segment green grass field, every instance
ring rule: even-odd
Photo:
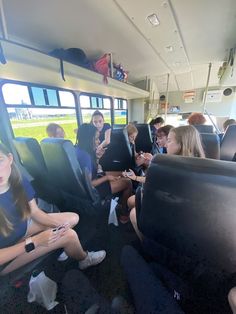
[[[76,118],[71,116],[66,116],[64,117],[58,117],[42,119],[20,120],[12,119],[11,122],[13,129],[15,137],[31,137],[36,139],[40,142],[43,139],[47,137],[46,130],[46,126],[51,122],[57,123],[62,126],[65,131],[66,135],[66,139],[70,139],[74,144],[76,140],[76,135],[73,131],[78,128]],[[123,117],[116,117],[116,124],[125,124],[127,118]],[[90,123],[91,116],[89,115],[84,117],[83,121],[86,123]],[[110,119],[105,119],[105,123],[111,123]],[[65,121],[70,120],[67,122]]]

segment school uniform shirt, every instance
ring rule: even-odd
[[[4,213],[9,221],[13,224],[13,230],[10,234],[9,236],[5,237],[4,236],[0,234],[0,248],[3,248],[11,246],[15,244],[21,239],[25,236],[27,229],[27,220],[22,220],[16,206],[14,201],[12,192],[12,188],[10,186],[9,190],[4,193],[0,194],[0,207],[4,209]],[[35,196],[35,192],[32,187],[28,180],[25,178],[23,178],[22,184],[24,188],[28,202],[32,200]]]
[[[106,123],[104,123],[104,125],[102,129],[99,133],[99,139],[101,144],[105,139],[105,132],[110,129],[111,129],[111,128],[110,124]]]
[[[80,165],[82,172],[86,167],[88,171],[92,176],[92,180],[96,178],[97,176],[97,168],[95,164],[95,162],[93,162],[91,156],[87,152],[83,150],[77,145],[76,144],[75,148],[77,159]]]
[[[97,171],[97,166],[96,162],[92,160],[91,156],[85,151],[80,148],[79,146],[75,146],[76,153],[77,159],[80,165],[82,171],[86,168],[91,175],[93,180],[97,178],[98,178]],[[111,189],[110,182],[108,181],[106,181],[96,186],[96,189],[102,199],[103,199],[109,195],[111,195]]]

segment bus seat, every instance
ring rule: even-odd
[[[236,248],[235,244],[236,234],[235,222],[236,220],[236,210],[235,206],[236,200],[235,188],[236,184],[236,172],[235,163],[217,160],[157,154],[154,158],[148,170],[144,190],[141,211],[137,217],[140,230],[147,238],[176,252],[181,255],[186,256],[197,262],[205,262],[213,265],[230,273],[235,272],[236,264]]]
[[[222,160],[231,161],[235,161],[236,153],[236,125],[229,125],[222,139],[220,147],[220,159]]]
[[[105,222],[108,218],[108,213],[107,209],[103,207],[100,201],[97,197],[97,193],[94,193],[94,188],[89,186],[92,183],[87,180],[85,185],[84,180],[88,179],[86,173],[82,173],[76,154],[74,146],[71,141],[60,138],[46,138],[41,141],[41,145],[42,151],[49,174],[52,179],[54,184],[59,188],[64,200],[64,210],[73,211],[79,214],[80,218],[79,223],[75,228],[79,235],[82,244],[88,245],[88,243],[94,243],[98,233],[106,236],[107,229],[107,225]]]
[[[46,138],[41,141],[41,147],[43,156],[51,179],[54,185],[58,187],[61,190],[71,194],[77,195],[83,197],[87,197],[85,189],[82,182],[82,172],[78,161],[76,155],[74,147],[71,141],[58,138]]]
[[[114,129],[111,133],[111,140],[109,145],[105,153],[100,160],[100,163],[104,171],[122,171],[133,167],[132,156],[131,148],[130,147],[128,138],[127,131],[122,129]]]
[[[46,175],[47,177],[47,170],[46,166],[41,150],[40,146],[36,139],[27,137],[16,137],[13,141],[15,147],[22,163],[22,164],[32,176],[36,179],[41,178],[45,178]]]
[[[218,135],[214,133],[200,133],[202,142],[202,144],[205,154],[206,158],[215,159],[220,159],[220,144]]]
[[[49,175],[40,146],[36,139],[32,138],[24,137],[16,137],[13,141],[14,145],[19,156],[21,162],[23,166],[29,173],[33,178],[31,182],[36,192],[36,196],[44,200],[50,204],[55,204],[60,208],[62,205],[62,199],[60,198],[60,194],[57,189],[53,185],[50,179]]]
[[[150,126],[149,124],[137,124],[135,125],[138,130],[138,134],[135,140],[136,151],[139,152],[139,151],[148,152],[150,153],[151,152],[153,143],[152,142],[152,137],[151,133]]]
[[[214,133],[213,129],[213,125],[207,125],[204,124],[200,125],[193,125],[199,132],[200,133]]]

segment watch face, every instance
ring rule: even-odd
[[[35,247],[34,243],[30,243],[26,245],[25,248],[26,252],[30,252],[34,250],[35,248]]]

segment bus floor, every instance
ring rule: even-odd
[[[104,239],[95,239],[94,248],[87,248],[90,249],[105,249],[107,253],[106,259],[99,265],[88,269],[83,272],[87,277],[92,285],[100,295],[104,297],[110,302],[115,296],[119,295],[123,296],[130,306],[127,314],[134,313],[132,298],[126,279],[120,264],[120,257],[122,248],[126,244],[131,244],[138,248],[139,248],[139,242],[134,232],[130,223],[116,227],[110,224],[108,232],[109,236],[104,245]],[[26,284],[21,286],[20,288],[11,288],[9,291],[9,300],[13,300],[2,309],[0,304],[0,313],[10,314],[14,313],[15,314],[22,313],[27,314],[33,313],[42,314],[47,313],[46,309],[36,303],[27,303],[28,284],[28,280],[26,280]],[[61,281],[67,271],[78,268],[78,264],[73,259],[68,259],[66,262],[60,262],[56,261],[47,267],[46,275],[58,283],[58,295],[57,300],[59,303],[50,313],[60,314],[65,313],[65,309],[60,293]]]

